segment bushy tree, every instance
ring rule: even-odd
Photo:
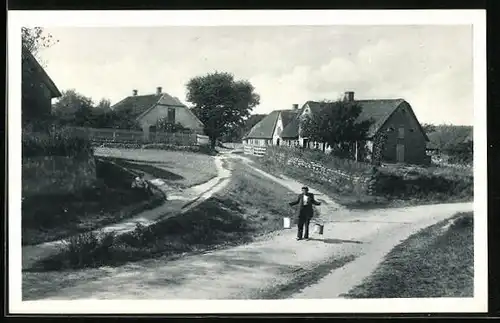
[[[193,105],[192,110],[199,119],[203,122],[206,135],[210,138],[212,148],[215,147],[216,141],[223,136],[239,128],[243,127],[245,119],[249,116],[253,108],[259,104],[260,99],[259,95],[255,93],[252,84],[244,80],[236,81],[233,75],[229,73],[215,72],[207,75],[195,77],[188,82],[187,87],[187,101]]]
[[[374,120],[367,120],[359,121],[358,119],[363,107],[355,102],[339,101],[330,102],[328,101],[321,102],[321,107],[320,111],[307,115],[300,122],[301,136],[317,142],[326,143],[332,147],[332,153],[344,158],[353,156],[354,144],[357,141],[362,141],[366,140],[367,131]]]

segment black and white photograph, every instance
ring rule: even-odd
[[[487,310],[486,93],[485,13],[481,11],[394,12],[388,11],[291,11],[265,12],[231,11],[149,12],[9,12],[9,290],[11,310],[23,313],[305,313],[479,312]]]

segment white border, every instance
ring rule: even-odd
[[[282,313],[385,313],[410,312],[414,313],[465,312],[487,312],[487,240],[486,101],[486,27],[485,10],[414,10],[410,11],[394,10],[351,10],[281,11],[277,10],[241,11],[12,11],[8,11],[8,50],[9,94],[8,98],[9,196],[9,310],[11,314],[30,313],[96,313],[100,314],[111,313],[137,314],[142,313]],[[21,89],[20,26],[42,26],[46,27],[65,26],[169,26],[274,25],[333,25],[473,25],[474,61],[474,175],[475,214],[474,243],[475,265],[474,298],[466,299],[441,298],[435,299],[347,300],[343,299],[315,300],[224,301],[220,300],[206,301],[76,301],[22,301],[21,292],[21,178]]]

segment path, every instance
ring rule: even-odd
[[[322,213],[329,212],[324,235],[320,236],[313,234],[311,241],[295,241],[295,230],[284,230],[250,244],[188,256],[175,260],[147,260],[114,268],[101,268],[96,275],[96,270],[82,270],[70,273],[75,277],[72,286],[58,290],[56,294],[44,299],[251,299],[274,298],[334,298],[358,284],[373,271],[385,254],[401,241],[421,229],[452,216],[457,212],[472,210],[472,203],[430,205],[395,209],[384,209],[353,212],[340,207],[320,192],[315,192],[325,203],[320,207]],[[300,189],[301,184],[289,178],[280,178],[266,174],[270,178],[295,190]],[[248,161],[247,166],[254,168]]]
[[[149,210],[144,211],[131,218],[126,219],[118,223],[108,225],[92,232],[115,232],[118,234],[126,233],[135,229],[137,223],[141,223],[145,226],[149,226],[159,220],[184,213],[196,206],[222,189],[229,183],[231,173],[230,169],[224,166],[224,160],[228,155],[221,155],[214,158],[218,173],[216,177],[204,183],[176,192],[178,194],[173,194],[163,182],[159,178],[153,181],[159,188],[167,193],[167,201],[159,207]],[[37,261],[57,253],[64,244],[65,239],[49,242],[36,245],[22,246],[22,269],[28,269]]]

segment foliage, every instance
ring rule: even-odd
[[[33,27],[35,28],[21,27],[21,33],[22,46],[29,51],[30,51],[33,56],[37,57],[39,53],[42,49],[50,47],[60,41],[54,39],[52,35],[45,33],[43,27]]]
[[[103,98],[99,101],[99,102],[95,108],[97,112],[107,113],[112,111],[111,108],[111,103],[109,99]]]
[[[110,100],[103,98],[95,107],[91,98],[78,93],[73,89],[62,92],[62,96],[59,99],[53,106],[53,114],[59,124],[74,126],[100,128],[113,128],[118,129],[141,130],[140,126],[133,115],[131,109],[121,109],[117,111],[110,109]]]
[[[238,81],[234,80],[234,76],[229,73],[216,72],[203,76],[199,76],[190,80],[187,85],[187,101],[193,104],[192,110],[195,114],[205,125],[205,133],[209,136],[212,147],[215,147],[216,140],[235,129],[242,127],[246,118],[249,117],[252,110],[260,101],[259,95],[255,93],[252,84],[244,80]]]
[[[421,124],[422,128],[426,134],[428,134],[436,131],[437,130],[437,126],[433,124],[430,124],[425,123]]]
[[[184,133],[188,133],[192,132],[192,130],[183,126],[181,123],[173,123],[169,121],[168,117],[165,117],[158,120],[156,129],[159,131],[163,131],[169,133],[176,133],[180,132]]]
[[[77,156],[81,154],[93,154],[93,149],[90,141],[88,138],[80,136],[76,136],[68,129],[62,128],[54,131],[49,134],[43,133],[23,132],[22,137],[22,151],[23,157],[44,156]]]
[[[373,148],[372,163],[376,165],[380,165],[383,159],[383,155],[386,145],[388,137],[387,133],[385,132],[381,132],[376,135],[374,139]]]
[[[471,163],[473,159],[473,130],[472,126],[454,125],[439,125],[435,127],[435,131],[429,135],[430,143],[431,147],[446,155],[450,156],[449,162],[454,163]]]
[[[358,121],[358,118],[363,108],[357,103],[342,101],[341,100],[333,102],[324,101],[320,112],[305,116],[301,121],[300,129],[302,137],[306,137],[313,141],[329,144],[332,148],[332,153],[340,157],[352,156],[352,143],[366,139],[367,132],[373,120]]]
[[[265,114],[252,114],[247,118],[245,119],[244,124],[241,128],[237,128],[231,129],[231,131],[225,134],[221,139],[224,142],[240,142],[242,139],[251,129],[253,127],[258,123],[264,118],[268,115]]]
[[[53,112],[56,117],[64,123],[75,125],[84,126],[88,124],[93,107],[93,103],[92,99],[81,94],[76,92],[73,88],[62,92],[62,95],[53,106]]]

